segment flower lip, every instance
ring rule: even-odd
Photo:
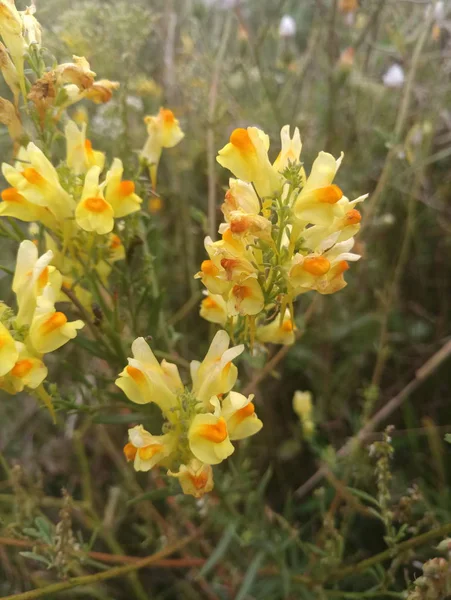
[[[361,222],[361,215],[359,211],[355,209],[352,209],[346,213],[345,216],[345,220],[348,225],[352,225],[357,224]]]
[[[334,204],[337,202],[343,197],[343,192],[336,184],[332,184],[327,186],[319,188],[315,190],[315,195],[320,203]]]
[[[169,109],[160,108],[160,114],[163,120],[166,124],[173,124],[175,121],[175,117],[173,112]]]
[[[282,324],[282,330],[286,332],[290,332],[293,331],[293,323],[291,319],[287,319],[289,320],[285,320]]]
[[[187,474],[190,479],[194,487],[198,490],[205,488],[208,482],[209,476],[208,472],[203,471],[199,474]]]
[[[126,368],[127,374],[136,382],[140,382],[144,380],[144,375],[141,370],[137,368],[130,365],[129,364]]]
[[[330,263],[328,259],[319,255],[318,257],[306,257],[302,264],[302,268],[307,272],[312,275],[316,276],[320,276],[325,274],[329,271],[330,267]]]
[[[135,185],[133,181],[125,180],[119,183],[119,194],[124,197],[132,195],[135,191]]]
[[[239,423],[241,422],[255,413],[255,408],[253,403],[251,402],[250,402],[242,408],[237,411],[233,416],[235,421]]]
[[[230,137],[230,143],[236,148],[240,151],[244,153],[255,153],[255,148],[250,138],[249,134],[247,130],[243,128],[236,128],[232,133]]]
[[[206,297],[202,302],[202,305],[207,309],[213,309],[217,307],[218,307],[218,305],[216,301],[210,297]]]
[[[60,328],[67,323],[67,317],[61,312],[56,312],[48,318],[41,326],[41,330],[43,335],[49,334],[56,330]]]
[[[337,274],[342,273],[350,269],[348,262],[344,260],[342,260],[336,265],[334,270],[335,270]]]
[[[35,169],[32,167],[27,167],[22,171],[22,175],[30,184],[35,185],[42,185],[45,181],[41,174]]]
[[[238,298],[242,300],[244,299],[252,296],[252,291],[250,287],[237,284],[233,286],[232,291],[233,295]]]
[[[213,276],[217,275],[218,271],[218,269],[212,260],[204,260],[201,265],[201,269],[202,273]]]
[[[128,443],[124,446],[123,450],[127,461],[130,461],[134,459],[137,453],[137,449],[132,443]]]
[[[120,247],[122,243],[121,240],[118,235],[114,234],[113,234],[111,239],[110,248],[111,249],[116,249]]]
[[[101,213],[105,212],[108,208],[108,204],[103,198],[99,197],[88,197],[83,203],[86,209],[91,212],[96,213]]]
[[[49,269],[47,265],[42,271],[39,276],[38,281],[39,286],[42,290],[47,284],[49,280]]]
[[[11,375],[15,377],[22,378],[26,376],[30,372],[33,367],[32,361],[28,359],[23,359],[16,362],[16,363],[11,371]]]
[[[157,444],[152,444],[138,449],[138,456],[143,460],[147,460],[151,459],[154,455],[159,453],[163,451],[165,447],[161,444],[155,443]]]
[[[226,422],[224,418],[220,417],[216,423],[212,424],[205,424],[200,426],[197,432],[199,436],[204,438],[214,443],[221,443],[226,439],[228,434]]]
[[[3,201],[8,202],[22,203],[25,199],[14,187],[9,187],[11,188],[7,188],[1,192],[1,197]]]

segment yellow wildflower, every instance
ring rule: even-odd
[[[24,57],[27,45],[22,34],[23,27],[23,23],[19,13],[16,8],[14,0],[0,0],[0,34],[4,42],[10,53],[17,70],[21,84],[24,90],[24,77],[23,73]]]
[[[14,365],[1,383],[0,381],[0,387],[9,393],[15,394],[21,392],[26,387],[33,389],[37,389],[46,377],[48,372],[47,368],[40,357],[36,356],[29,351],[24,343],[16,342],[16,347],[19,353],[19,355]]]
[[[235,384],[238,374],[236,366],[231,362],[242,353],[244,349],[243,345],[228,348],[230,340],[229,336],[224,330],[217,332],[211,344],[207,354],[202,362],[194,361],[191,362],[191,375],[193,383],[193,392],[198,400],[208,407],[210,402],[211,397],[229,392]]]
[[[38,250],[35,244],[27,239],[21,243],[18,251],[15,271],[12,288],[16,295],[18,306],[17,322],[19,326],[31,324],[37,304],[37,299],[42,294],[45,287],[49,284],[53,286],[56,294],[58,293],[61,287],[62,280],[61,275],[54,267],[49,266],[53,256],[53,252],[49,251],[38,258]]]
[[[94,82],[84,93],[84,97],[91,100],[96,104],[100,104],[109,102],[112,99],[113,91],[121,87],[119,82],[103,79]]]
[[[264,294],[258,281],[254,276],[250,276],[233,285],[230,291],[227,303],[227,308],[229,315],[233,316],[238,315],[256,315],[260,313],[264,307]]]
[[[141,424],[129,430],[129,442],[124,448],[124,453],[128,461],[134,460],[134,467],[136,471],[149,471],[152,467],[165,461],[175,449],[177,440],[174,434],[167,434],[160,436],[155,436],[146,431]]]
[[[141,157],[146,160],[149,165],[152,185],[155,190],[156,187],[158,166],[163,148],[171,148],[177,145],[183,139],[184,134],[180,127],[179,121],[175,117],[172,111],[168,109],[160,108],[158,115],[150,116],[146,116],[144,120],[147,126],[148,138],[141,153]]]
[[[302,146],[299,129],[296,127],[294,131],[293,138],[290,137],[290,125],[285,125],[281,130],[281,150],[273,165],[276,170],[280,173],[284,171],[290,164],[299,163]]]
[[[84,327],[84,323],[80,319],[69,323],[65,314],[61,312],[57,312],[54,305],[56,300],[56,295],[54,290],[50,284],[47,284],[42,294],[37,300],[37,306],[30,327],[29,336],[31,345],[37,353],[42,354],[51,352],[59,348],[65,344],[71,339],[75,338],[77,334],[77,330]]]
[[[245,214],[249,214],[258,215],[260,212],[260,203],[257,195],[251,184],[237,179],[229,178],[229,190],[226,192],[224,202],[221,208],[226,220],[228,221],[232,212],[236,211],[240,211]]]
[[[220,150],[217,157],[219,164],[228,169],[238,178],[249,183],[253,183],[258,194],[262,197],[269,196],[276,192],[280,186],[280,180],[277,172],[268,159],[269,137],[262,131],[255,127],[248,127],[247,129],[239,128],[232,132],[229,143]]]
[[[105,160],[105,156],[102,152],[93,150],[91,142],[86,137],[86,123],[82,123],[80,130],[73,120],[69,120],[65,127],[66,149],[66,163],[76,176],[86,173],[91,167],[96,166],[103,170]]]
[[[168,475],[178,479],[184,494],[194,496],[195,498],[199,498],[212,490],[214,486],[213,477],[213,473],[211,465],[203,463],[194,457],[187,465],[181,464],[178,472],[174,473],[168,470]]]
[[[227,309],[225,301],[221,295],[208,293],[201,303],[200,312],[200,316],[211,323],[216,323],[223,326],[227,323]]]
[[[8,329],[0,321],[0,377],[8,373],[14,366],[18,359],[19,353],[16,347],[16,344]]]
[[[34,143],[30,142],[26,150],[22,149],[18,156],[19,160],[14,167],[5,163],[2,164],[2,171],[5,178],[11,186],[15,188],[19,194],[32,204],[47,208],[59,222],[72,216],[74,202],[72,198],[62,187],[59,180],[57,171],[39,148]]]
[[[287,345],[291,345],[295,343],[295,326],[291,317],[290,311],[286,309],[282,322],[280,321],[280,317],[276,316],[270,324],[257,326],[256,335],[257,339],[261,342]]]
[[[294,206],[294,213],[297,219],[307,223],[329,225],[338,213],[336,205],[343,196],[342,190],[336,185],[332,183],[343,158],[343,153],[337,161],[331,154],[320,152],[317,158],[313,163],[311,172],[307,179],[305,184],[301,191],[297,197]]]
[[[240,440],[251,436],[257,433],[262,428],[263,424],[256,414],[253,402],[253,395],[247,397],[232,390],[222,403],[222,409],[221,413],[226,422],[229,436],[231,440]]]
[[[83,189],[80,201],[77,206],[75,212],[75,218],[78,225],[86,231],[101,234],[110,233],[114,226],[114,212],[112,206],[107,202],[103,196],[103,190],[104,184],[99,185],[100,167],[94,166],[89,169],[86,175]]]
[[[139,210],[142,200],[135,192],[135,186],[134,182],[127,180],[122,180],[123,170],[123,165],[121,159],[115,158],[111,167],[106,176],[106,182],[105,197],[112,207],[114,211],[115,218],[121,218]]]
[[[223,416],[219,416],[209,413],[195,415],[188,433],[189,446],[192,452],[197,459],[207,464],[211,465],[220,463],[234,452],[234,448],[230,441],[227,428],[227,423]]]
[[[162,360],[161,366],[143,337],[136,339],[132,345],[133,358],[128,359],[128,365],[120,374],[115,384],[121,388],[130,400],[138,404],[143,404],[154,402],[165,412],[170,410],[177,405],[176,394],[183,386],[176,366]]]

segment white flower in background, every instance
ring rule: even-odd
[[[386,87],[397,88],[402,86],[405,79],[405,75],[404,70],[401,65],[395,63],[391,65],[383,76],[383,82]]]
[[[438,1],[434,6],[434,17],[436,22],[440,23],[444,20],[445,16],[445,3],[442,1]]]
[[[296,33],[296,23],[293,17],[289,15],[284,15],[280,21],[279,30],[279,35],[283,38],[294,37]]]

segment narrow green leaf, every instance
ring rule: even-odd
[[[23,551],[18,553],[25,558],[28,558],[36,561],[46,565],[47,566],[49,565],[49,561],[43,556],[35,553],[33,552]]]
[[[199,573],[199,577],[203,577],[214,568],[214,567],[221,559],[223,557],[235,534],[236,524],[232,522],[226,529],[221,539],[215,549],[206,562]]]
[[[27,536],[32,537],[38,539],[41,537],[40,531],[36,530],[38,529],[30,528],[24,528],[23,531]]]
[[[347,487],[347,490],[357,497],[363,500],[365,500],[371,504],[372,504],[378,508],[380,508],[379,503],[374,497],[367,493],[361,490],[354,488],[350,487]]]
[[[52,544],[52,527],[50,523],[46,519],[42,517],[36,517],[35,522],[37,529],[39,530],[40,536],[48,545]]]
[[[234,600],[245,600],[248,593],[251,589],[259,569],[265,557],[265,552],[259,552],[255,557],[251,563],[247,571],[241,586]]]
[[[256,492],[257,490],[257,497],[263,496],[265,490],[271,478],[273,473],[273,469],[271,465],[270,465],[262,477],[259,483]]]

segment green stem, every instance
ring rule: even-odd
[[[8,274],[12,276],[14,276],[14,271],[10,269],[9,268],[2,265],[0,265],[0,270],[1,270]]]
[[[395,549],[391,548],[353,565],[348,566],[332,572],[329,577],[332,580],[341,580],[349,576],[365,571],[371,567],[392,558],[395,550],[397,556],[418,546],[424,545],[437,538],[447,536],[451,531],[451,523],[448,523],[435,529],[410,539],[397,545]]]

